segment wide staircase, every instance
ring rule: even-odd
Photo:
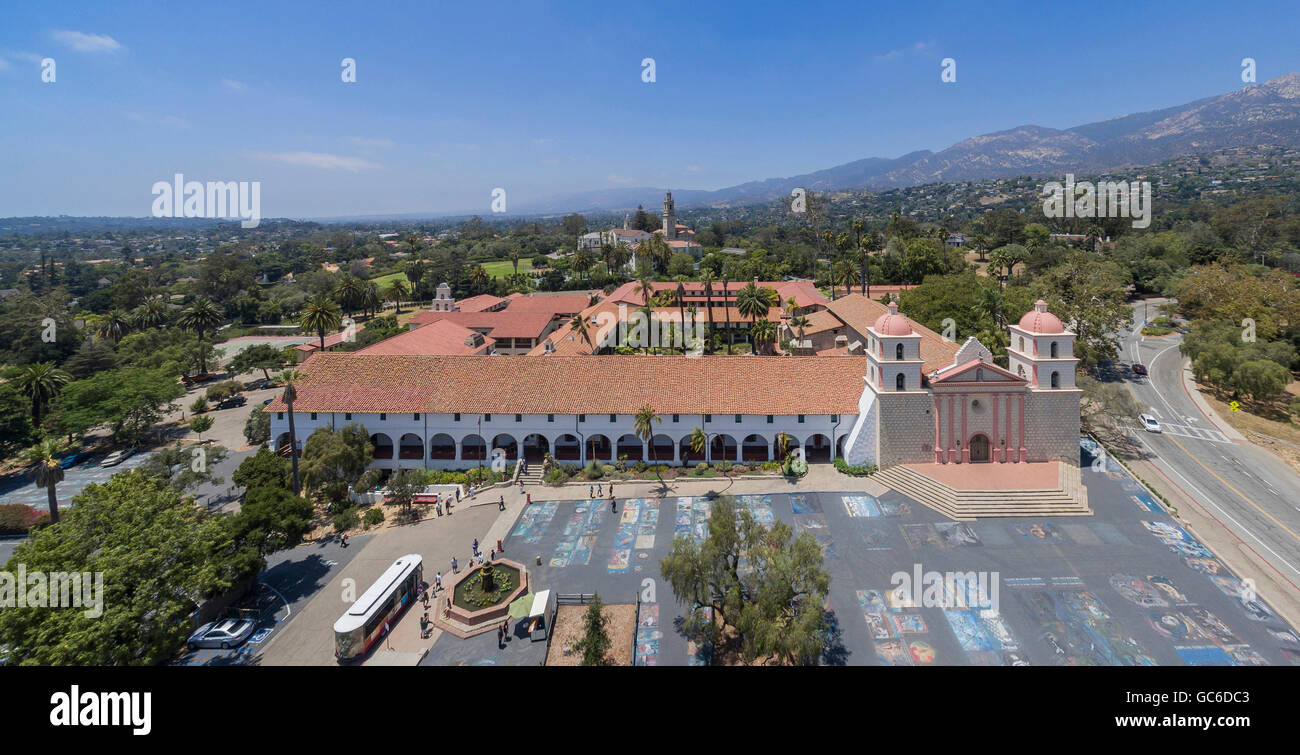
[[[543,485],[542,466],[541,462],[533,463],[529,463],[525,462],[521,471],[518,479],[523,482],[525,486],[531,487]]]
[[[1059,463],[1059,486],[1055,489],[1023,490],[960,490],[930,478],[904,465],[897,465],[873,474],[872,479],[955,520],[968,521],[980,518],[1026,516],[1042,517],[1051,516],[1091,516],[1093,512],[1088,505],[1087,488],[1082,484],[1079,467],[1066,463]]]

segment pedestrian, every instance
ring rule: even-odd
[[[458,565],[457,560],[453,555],[451,562],[453,573],[458,573]]]
[[[508,619],[503,619],[500,628],[503,636],[505,637],[506,641],[509,641],[510,635],[508,624]]]
[[[479,543],[476,537],[472,544],[472,553],[477,554],[479,550]]]
[[[494,561],[495,559],[496,554],[495,550],[490,550],[488,558],[489,561]]]
[[[436,572],[435,577],[435,582],[434,593],[441,589],[442,585],[441,574]]]
[[[598,484],[596,488],[596,498],[603,497],[602,485]]]
[[[447,514],[449,517],[452,513],[453,503],[449,500],[448,499],[446,508],[447,510]]]
[[[524,482],[520,479],[518,483],[519,489],[520,495],[524,494]]]
[[[348,536],[345,532],[342,536],[341,543],[342,547],[346,548],[348,544]]]
[[[589,485],[589,498],[595,498],[594,490],[595,490],[594,486]]]
[[[457,485],[455,489],[456,500],[458,503],[461,499],[461,486]]]
[[[499,496],[499,500],[498,502],[500,511],[504,511],[505,509],[504,499],[503,495]]]
[[[616,500],[613,495],[612,490],[609,499],[610,511],[612,513],[616,511]]]
[[[609,493],[610,497],[614,497],[614,482],[611,482]]]
[[[440,502],[436,504],[436,510],[439,517],[443,516],[443,510],[442,505]]]
[[[500,627],[498,627],[498,646],[499,648],[504,646],[504,633]]]
[[[427,610],[429,603],[429,592],[427,588],[422,590],[421,595],[421,601]]]

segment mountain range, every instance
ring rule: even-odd
[[[1265,145],[1300,146],[1300,73],[1289,73],[1264,83],[1249,85],[1235,91],[1173,107],[1122,116],[1066,129],[1026,125],[966,139],[938,152],[920,150],[895,158],[867,158],[796,176],[754,181],[716,190],[672,190],[679,208],[738,206],[787,198],[796,186],[817,192],[843,190],[884,190],[944,182],[976,181],[1007,176],[1110,172],[1130,166],[1148,165],[1177,157],[1225,148]],[[597,190],[564,196],[528,206],[527,213],[624,211],[643,205],[654,212],[663,198],[664,188],[641,187]]]

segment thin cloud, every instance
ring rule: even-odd
[[[76,31],[60,30],[53,32],[52,37],[57,41],[79,52],[92,53],[111,53],[124,49],[120,43],[108,35],[92,34]]]
[[[136,122],[142,125],[153,126],[161,126],[179,128],[189,128],[188,122],[178,116],[168,115],[158,117],[148,116],[135,112],[127,112],[127,117]]]
[[[351,137],[352,143],[364,148],[383,148],[385,149],[393,147],[395,143],[391,140],[379,138],[355,137]]]
[[[875,55],[874,60],[878,62],[885,62],[895,60],[906,54],[918,54],[923,53],[930,49],[932,43],[919,41],[902,48],[894,49],[882,54]]]
[[[261,152],[253,153],[254,158],[300,166],[311,167],[329,170],[343,170],[354,172],[383,167],[377,163],[363,159],[324,153],[299,151],[273,153]]]
[[[8,61],[3,58],[0,58],[0,71],[6,71],[10,69],[12,65]]]
[[[246,91],[248,87],[245,83],[235,80],[222,77],[221,82],[222,87],[228,91],[235,92],[237,93]]]

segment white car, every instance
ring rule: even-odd
[[[253,633],[256,628],[254,622],[244,619],[230,619],[211,622],[202,626],[191,635],[187,642],[189,649],[206,648],[220,648],[224,649],[238,646],[248,639]]]
[[[1146,431],[1153,433],[1161,433],[1162,431],[1160,424],[1154,417],[1146,414],[1139,415],[1139,420]]]
[[[102,460],[100,464],[101,468],[106,468],[116,466],[124,461],[135,453],[135,448],[119,449],[111,453]]]

